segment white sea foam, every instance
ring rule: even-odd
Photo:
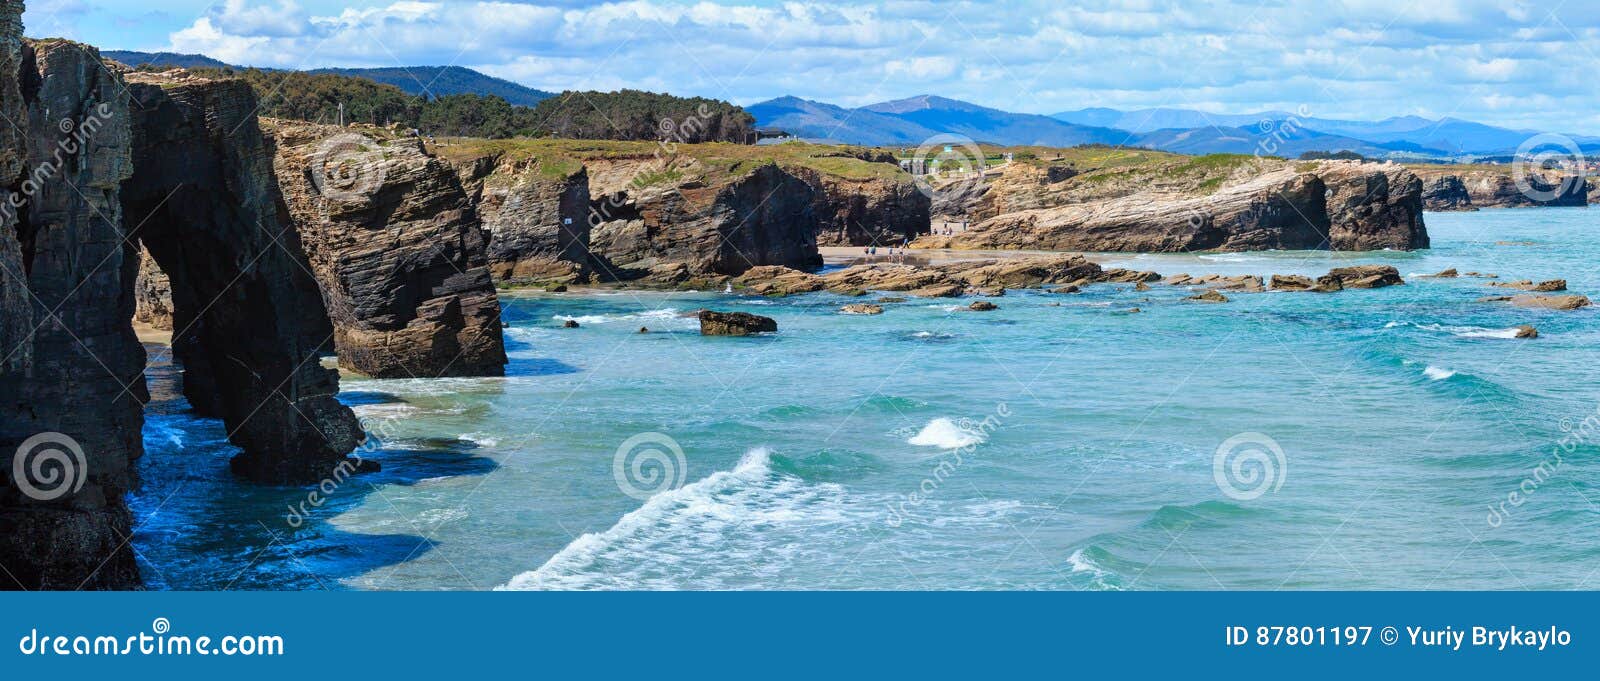
[[[698,324],[698,320],[688,317],[683,317],[677,308],[662,308],[637,313],[614,315],[603,314],[574,316],[564,315],[553,315],[552,319],[559,321],[575,321],[582,325],[601,325],[619,322],[686,320]]]
[[[467,433],[459,435],[458,439],[476,444],[482,447],[496,447],[499,441],[494,437],[479,433]]]
[[[1500,339],[1515,339],[1520,330],[1516,327],[1498,328],[1471,326],[1459,326],[1435,324],[1418,324],[1410,322],[1392,321],[1385,325],[1385,329],[1403,326],[1410,326],[1420,330],[1438,333],[1447,333],[1461,338]]]
[[[1443,368],[1432,365],[1428,365],[1424,370],[1424,375],[1430,379],[1436,381],[1444,380],[1456,375],[1458,373],[1454,370]]]
[[[949,449],[957,449],[982,443],[986,438],[984,434],[976,430],[961,427],[949,418],[934,418],[924,426],[921,431],[907,440],[908,444]]]
[[[564,589],[601,589],[728,588],[727,579],[770,580],[738,585],[745,587],[777,582],[786,567],[800,552],[808,550],[802,538],[859,523],[872,511],[847,502],[844,488],[833,483],[811,484],[795,476],[773,471],[770,451],[763,448],[747,452],[733,469],[717,472],[682,487],[656,494],[605,531],[581,535],[536,569],[516,576],[500,589],[519,590]]]

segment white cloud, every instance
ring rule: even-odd
[[[793,0],[778,3],[750,0],[501,1],[459,0],[298,4],[292,0],[228,0],[170,35],[170,48],[253,65],[282,67],[431,65],[455,63],[546,89],[640,87],[751,103],[784,93],[850,105],[930,92],[1012,110],[1046,113],[1089,106],[1184,106],[1236,111],[1309,107],[1325,117],[1375,118],[1428,112],[1506,124],[1595,133],[1592,78],[1600,49],[1600,13],[1550,0],[1433,0],[1414,4],[1384,0],[1260,3],[1256,0],[1225,0],[1203,6],[1174,0],[1086,0],[1069,5],[1041,0],[978,2]]]

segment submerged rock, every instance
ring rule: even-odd
[[[1563,279],[1555,279],[1535,283],[1531,280],[1522,280],[1511,282],[1491,282],[1487,285],[1494,287],[1508,288],[1532,292],[1552,292],[1565,291],[1568,283]]]
[[[1582,295],[1529,295],[1525,294],[1513,296],[1508,299],[1513,306],[1528,308],[1536,308],[1569,311],[1579,309],[1591,305],[1590,299]]]
[[[882,314],[884,310],[880,305],[863,303],[844,305],[839,311],[844,314],[863,315],[873,315]]]
[[[1228,298],[1218,291],[1213,289],[1197,295],[1187,297],[1186,300],[1205,303],[1224,303],[1229,302]]]
[[[979,300],[972,303],[967,308],[972,311],[992,311],[999,308],[996,304],[986,301]]]
[[[826,285],[825,281],[819,276],[782,266],[759,266],[750,269],[732,280],[733,285],[741,286],[755,294],[767,296],[785,296],[822,290]]]
[[[1363,265],[1332,269],[1324,278],[1331,284],[1336,281],[1342,289],[1370,289],[1405,284],[1395,267],[1383,265]],[[1318,283],[1324,283],[1320,278]]]
[[[1537,338],[1539,334],[1538,330],[1534,327],[1530,325],[1521,325],[1516,328],[1515,338],[1522,339],[1530,339]]]
[[[767,317],[739,312],[730,313],[707,310],[701,310],[698,315],[702,335],[723,336],[743,336],[761,333],[770,333],[778,330],[776,321]]]

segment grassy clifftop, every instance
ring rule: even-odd
[[[444,138],[429,146],[430,151],[451,162],[462,162],[493,155],[511,162],[537,161],[540,168],[568,168],[575,173],[578,166],[598,162],[630,162],[665,161],[662,172],[695,173],[712,180],[742,175],[762,165],[775,164],[783,167],[809,169],[825,175],[847,180],[871,180],[910,181],[910,176],[891,163],[863,160],[874,156],[868,149],[799,143],[758,146],[722,143],[664,145],[656,142],[555,139],[504,139]]]

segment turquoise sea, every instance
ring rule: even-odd
[[[725,294],[624,292],[508,295],[503,299],[511,364],[505,379],[344,380],[344,398],[368,424],[383,471],[319,489],[258,487],[231,480],[222,424],[189,416],[162,350],[152,347],[152,392],[140,486],[132,496],[139,559],[152,589],[1572,589],[1600,587],[1599,421],[1600,312],[1527,310],[1474,301],[1500,292],[1480,280],[1413,277],[1451,267],[1530,279],[1566,278],[1573,292],[1600,296],[1600,213],[1585,209],[1527,209],[1427,215],[1432,251],[1335,254],[1301,252],[1099,257],[1103,264],[1188,274],[1322,274],[1335,265],[1392,263],[1409,284],[1370,292],[1241,294],[1220,305],[1185,303],[1186,288],[1097,284],[1076,295],[1012,290],[988,314],[964,311],[965,300],[905,300],[876,317],[837,314],[848,298],[822,293],[773,300]],[[777,319],[780,333],[756,338],[702,338],[688,312],[703,307],[759,313]],[[1538,327],[1537,340],[1508,338],[1520,323]]]

